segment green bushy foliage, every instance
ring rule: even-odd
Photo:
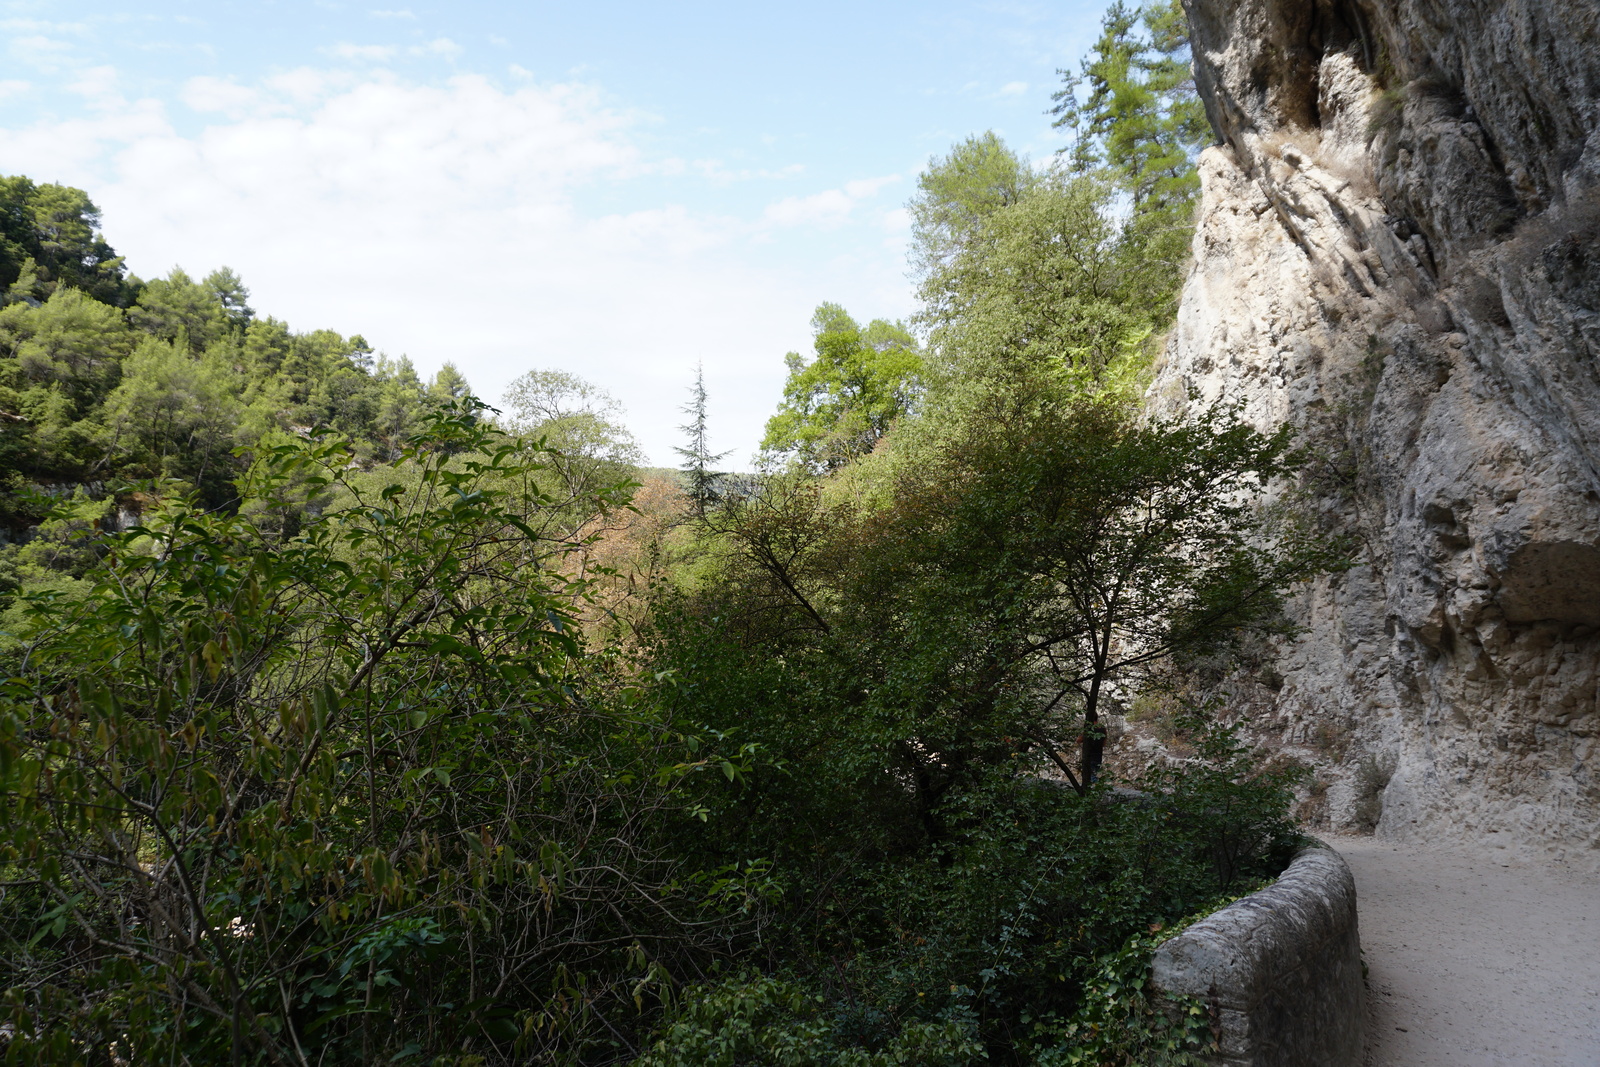
[[[919,387],[922,358],[916,341],[901,324],[875,320],[863,328],[837,304],[823,303],[812,317],[815,355],[809,362],[793,351],[785,356],[789,372],[781,405],[767,425],[761,448],[770,460],[786,457],[813,472],[836,470],[871,451],[898,421],[911,412]]]
[[[424,1062],[437,1054],[600,1061],[631,1053],[640,1006],[761,922],[771,890],[763,863],[732,860],[695,868],[670,843],[698,820],[705,780],[737,781],[748,765],[667,719],[641,687],[605,682],[604,657],[584,657],[573,619],[586,591],[560,564],[575,544],[540,536],[542,453],[495,433],[470,405],[441,414],[403,448],[400,479],[377,483],[352,465],[349,442],[326,434],[264,447],[238,490],[246,503],[234,515],[201,510],[180,493],[156,501],[137,530],[93,539],[107,555],[78,599],[22,592],[23,623],[0,689],[0,861],[8,891],[0,902],[0,978],[11,1062],[82,1062],[113,1054],[133,1062]]]
[[[761,770],[706,801],[709,818],[698,844],[711,855],[768,855],[781,896],[750,960],[780,977],[759,980],[744,972],[688,993],[643,1064],[692,1062],[696,1056],[741,1055],[740,1063],[1144,1063],[1136,1055],[1198,1051],[1210,1037],[1203,1012],[1175,1030],[1143,991],[1154,928],[1169,929],[1190,914],[1247,890],[1280,870],[1296,838],[1289,812],[1294,774],[1263,770],[1228,727],[1195,718],[1195,759],[1154,770],[1127,791],[1102,783],[1083,794],[1039,778],[1041,758],[1014,751],[947,791],[932,811],[919,811],[914,783],[893,761],[892,729],[868,710],[844,707],[816,675],[827,668],[791,652],[779,662],[749,660],[713,619],[695,639],[683,639],[688,623],[675,619],[679,675],[698,681],[676,687],[700,719],[724,723],[766,756]],[[936,1032],[943,1043],[923,1058],[906,1051]]]
[[[747,967],[700,990],[670,1017],[645,1063],[745,1057],[751,1063],[935,1062],[1027,1064],[1193,1062],[1210,1038],[1203,1012],[1174,1021],[1146,996],[1143,972],[1157,930],[1278,872],[1293,841],[1291,773],[1264,769],[1225,726],[1192,720],[1194,758],[1115,788],[1100,775],[1103,711],[1187,661],[1223,661],[1240,642],[1281,631],[1281,595],[1298,580],[1339,564],[1342,547],[1311,538],[1291,516],[1260,505],[1267,484],[1303,464],[1287,433],[1261,434],[1220,405],[1187,416],[1146,416],[1097,368],[995,344],[982,373],[942,384],[926,408],[890,432],[884,449],[822,478],[793,468],[705,512],[703,572],[695,585],[663,588],[643,638],[649,666],[671,682],[661,697],[676,715],[761,754],[761,770],[705,801],[705,834],[683,844],[703,867],[736,855],[766,857],[782,894]]]
[[[953,1066],[970,1062],[983,1051],[972,1036],[970,1020],[960,1017],[929,1022],[915,1020],[903,1026],[879,1049],[871,1050],[849,1043],[848,1036],[840,1033],[836,1008],[824,996],[812,993],[802,984],[754,973],[744,973],[734,978],[704,984],[684,991],[681,1007],[652,1049],[635,1061],[635,1067],[896,1067],[900,1065]]]

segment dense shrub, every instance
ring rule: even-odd
[[[601,1062],[630,1054],[640,1006],[654,988],[691,979],[761,922],[768,885],[762,863],[687,864],[674,840],[694,818],[705,773],[726,783],[744,770],[662,715],[648,693],[582,650],[572,620],[586,593],[560,563],[577,546],[540,536],[541,513],[558,503],[539,488],[543,454],[488,430],[471,405],[433,420],[386,482],[354,467],[346,443],[324,436],[264,450],[243,483],[238,515],[207,513],[169,495],[132,532],[99,538],[109,554],[89,599],[65,601],[37,589],[0,698],[0,942],[9,1056],[16,1062],[425,1062],[436,1055]],[[599,510],[622,502],[611,489],[591,503]]]

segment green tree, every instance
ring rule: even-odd
[[[905,659],[908,691],[959,694],[980,728],[992,729],[996,712],[1004,731],[1029,738],[1082,788],[1096,780],[1104,757],[1103,714],[1110,692],[1131,693],[1159,669],[1229,649],[1245,634],[1278,626],[1282,593],[1296,583],[1341,564],[1344,547],[1312,537],[1288,516],[1262,505],[1268,482],[1293,476],[1305,459],[1292,450],[1287,429],[1267,436],[1238,421],[1234,410],[1216,405],[1192,416],[1152,417],[1111,396],[1085,396],[1071,386],[1016,395],[997,391],[938,437],[937,447],[901,465],[892,532],[858,599],[864,625],[897,628],[914,648],[925,633],[932,641]],[[894,601],[907,622],[865,607]],[[1076,768],[1059,754],[1077,747]]]
[[[1020,201],[1035,184],[1038,177],[1026,158],[1015,154],[992,130],[957,143],[945,157],[933,157],[918,179],[918,191],[908,206],[912,223],[911,263],[914,276],[925,278],[945,271],[955,257],[966,251],[995,213]]]
[[[462,399],[469,395],[470,389],[466,378],[453,363],[446,361],[435,374],[428,388],[429,395],[437,404],[447,405],[454,401]]]
[[[1142,417],[1124,397],[1085,393],[1070,375],[987,389],[971,406],[918,424],[890,465],[889,503],[881,509],[860,509],[848,494],[773,489],[718,518],[739,566],[729,572],[729,605],[718,612],[758,640],[814,649],[838,667],[868,720],[878,723],[927,813],[979,767],[1005,760],[1020,742],[1051,758],[1084,789],[1098,776],[1104,746],[1100,726],[1109,691],[1125,692],[1157,667],[1229,648],[1242,634],[1273,625],[1284,589],[1339,562],[1339,547],[1316,541],[1260,504],[1268,480],[1292,475],[1301,462],[1285,432],[1263,436],[1218,407],[1191,418]]]
[[[254,317],[253,309],[248,305],[249,291],[238,276],[231,268],[224,266],[214,271],[204,279],[202,285],[213,293],[228,319],[239,329],[247,327]]]
[[[622,407],[610,394],[575,375],[557,370],[531,370],[512,381],[506,390],[504,425],[510,432],[552,450],[548,462],[568,495],[586,496],[602,485],[624,481],[643,460],[643,452],[621,421]]]
[[[957,250],[943,257],[920,278],[918,323],[927,333],[932,360],[930,385],[946,391],[983,378],[1065,367],[1083,372],[1089,381],[1101,382],[1128,356],[1144,356],[1139,346],[1169,318],[1178,275],[1172,264],[1150,257],[1146,231],[1114,218],[1115,187],[1099,177],[1074,174],[1058,167],[1035,175],[1027,190],[1014,202],[999,204],[977,219]]]
[[[241,366],[243,371],[255,381],[278,377],[291,348],[292,336],[287,323],[269,316],[252,320],[245,329],[241,355]]]
[[[236,444],[249,444],[236,436],[242,421],[241,383],[224,357],[227,349],[197,358],[175,342],[147,337],[124,362],[121,382],[105,401],[103,417],[106,425],[107,451],[127,475],[148,478],[181,479],[199,491],[201,501],[214,508],[233,497],[231,484],[237,472],[232,452]]]
[[[97,301],[79,289],[58,286],[42,304],[13,303],[0,310],[0,494],[0,514],[9,525],[25,527],[41,517],[38,509],[25,501],[28,482],[71,482],[90,478],[100,471],[103,454],[99,404],[120,378],[120,362],[138,336],[127,328],[122,310]]]
[[[224,302],[224,294],[212,283],[225,273],[217,272],[204,282],[196,282],[180,268],[174,268],[165,279],[157,279],[145,283],[134,306],[128,312],[130,322],[138,328],[162,340],[175,342],[181,338],[188,350],[197,355],[205,351],[210,345],[231,335],[245,324],[237,306],[231,310]],[[227,271],[225,284],[237,283],[231,273]],[[242,288],[228,295],[241,298]]]
[[[697,365],[696,379],[690,390],[691,399],[681,410],[691,416],[691,421],[678,429],[688,436],[688,444],[674,449],[683,460],[682,470],[684,474],[691,503],[697,515],[702,518],[719,497],[720,486],[726,474],[713,468],[731,452],[714,453],[710,450],[707,411],[708,394],[705,387],[703,365]]]
[[[425,411],[424,403],[425,389],[409,358],[403,356],[394,361],[380,355],[373,364],[373,378],[378,384],[378,405],[372,432],[382,446],[381,459],[391,460],[397,457],[406,439],[420,428]]]
[[[783,773],[761,776],[710,804],[707,832],[732,854],[771,856],[788,889],[761,961],[799,979],[806,996],[788,1009],[732,974],[695,989],[646,1062],[785,1062],[784,1042],[802,1042],[817,1063],[867,1063],[928,1023],[1004,1062],[1078,1062],[1083,1045],[1140,1057],[1179,1035],[1124,1031],[1105,1003],[1085,1015],[1087,987],[1108,955],[1238,880],[1273,873],[1271,850],[1288,832],[1286,776],[1264,772],[1198,722],[1183,726],[1201,758],[1175,772],[1129,782],[1162,795],[1161,805],[1114,804],[1099,769],[1101,717],[1169,667],[1204,657],[1214,665],[1248,635],[1275,631],[1283,590],[1336,555],[1259,506],[1263,481],[1297,465],[1284,437],[1258,434],[1220,408],[1193,420],[1148,422],[1118,393],[1087,395],[1070,373],[990,383],[964,407],[923,413],[896,428],[885,451],[824,479],[789,470],[709,516],[713,566],[690,591],[664,596],[650,642],[686,713],[759,746]],[[1074,781],[1076,792],[1051,788],[1037,778],[1052,763]],[[1204,1028],[1184,1034],[1183,1046],[1200,1052]],[[953,1054],[922,1046],[931,1063]]]
[[[13,361],[9,367],[19,383],[55,388],[69,398],[79,416],[86,413],[118,381],[120,361],[131,349],[137,336],[129,331],[122,310],[97,301],[81,290],[61,286],[37,307],[18,302],[0,310],[0,360]]]
[[[138,284],[127,280],[123,263],[99,232],[100,213],[82,190],[53,184],[36,184],[24,176],[0,177],[0,289],[9,289],[17,283],[30,259],[34,262],[35,296],[41,300],[63,285],[83,290],[96,299],[117,307],[126,307],[137,293]]]
[[[433,383],[420,383],[409,363],[376,356],[363,338],[324,330],[295,332],[276,318],[256,318],[241,278],[225,266],[197,281],[180,268],[147,284],[126,277],[122,264],[98,232],[98,212],[81,190],[0,177],[0,521],[9,536],[26,536],[45,514],[32,498],[39,483],[93,485],[96,496],[125,477],[173,476],[192,482],[210,507],[233,499],[228,484],[245,462],[227,453],[234,444],[249,445],[281,429],[333,428],[352,436],[362,462],[393,459],[426,413],[464,398],[468,384],[455,368],[447,365]],[[132,382],[124,383],[124,361],[137,349]]]
[[[1069,130],[1074,140],[1067,150],[1074,170],[1084,173],[1102,165],[1110,170],[1130,196],[1134,214],[1150,212],[1171,216],[1181,224],[1188,223],[1199,187],[1193,156],[1210,140],[1211,132],[1192,80],[1187,19],[1179,0],[1157,0],[1135,11],[1119,0],[1104,15],[1102,34],[1078,74],[1060,70],[1065,86],[1054,95],[1055,126]]]
[[[900,324],[876,319],[863,329],[837,304],[823,303],[812,316],[815,357],[808,362],[792,351],[785,357],[789,373],[779,411],[769,420],[761,447],[772,458],[791,456],[811,471],[833,470],[872,450],[894,424],[911,410],[918,391],[922,360],[915,338]]]
[[[0,304],[26,303],[35,306],[39,303],[44,289],[43,281],[36,262],[32,256],[26,256],[18,271],[16,280],[12,282],[6,290]]]
[[[433,416],[388,479],[361,473],[347,444],[326,433],[266,446],[238,489],[247,502],[236,514],[209,512],[176,494],[154,501],[141,528],[98,541],[109,556],[94,596],[75,604],[37,596],[0,688],[0,842],[8,867],[0,914],[0,969],[10,1057],[23,1062],[357,1063],[472,1057],[478,1062],[611,1062],[657,993],[709,968],[712,954],[751,929],[768,892],[758,866],[698,870],[672,847],[673,828],[691,827],[704,781],[736,781],[746,768],[661,717],[636,686],[618,695],[589,683],[574,625],[584,587],[562,572],[568,546],[531,536],[526,518],[550,502],[538,486],[539,455],[492,431],[473,402]],[[309,490],[324,497],[296,531],[264,519],[302,504]]]

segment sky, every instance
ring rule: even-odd
[[[689,387],[703,365],[713,449],[746,466],[783,391],[785,351],[810,352],[812,309],[825,300],[841,304],[860,320],[906,318],[915,308],[906,270],[907,202],[926,163],[966,136],[992,129],[1038,161],[1062,146],[1048,114],[1060,67],[1075,67],[1097,34],[1104,0],[1033,2],[590,3],[351,3],[293,0],[115,3],[0,0],[0,172],[84,188],[102,211],[103,231],[134,273],[149,279],[181,266],[196,278],[226,264],[245,280],[254,308],[302,330],[330,328],[412,361],[425,377],[452,361],[484,400],[497,405],[509,381],[532,369],[565,369],[613,394],[650,460],[675,466]]]

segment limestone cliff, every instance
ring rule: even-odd
[[[1240,400],[1259,424],[1296,423],[1318,454],[1310,484],[1329,527],[1358,535],[1359,565],[1303,594],[1296,608],[1306,629],[1255,689],[1263,721],[1284,745],[1319,760],[1328,789],[1326,813],[1336,827],[1377,820],[1379,834],[1486,837],[1600,866],[1600,191],[1600,0],[1188,0],[1198,82],[1220,143],[1202,156],[1203,207],[1181,311],[1153,392],[1158,402],[1183,404],[1188,390]]]

